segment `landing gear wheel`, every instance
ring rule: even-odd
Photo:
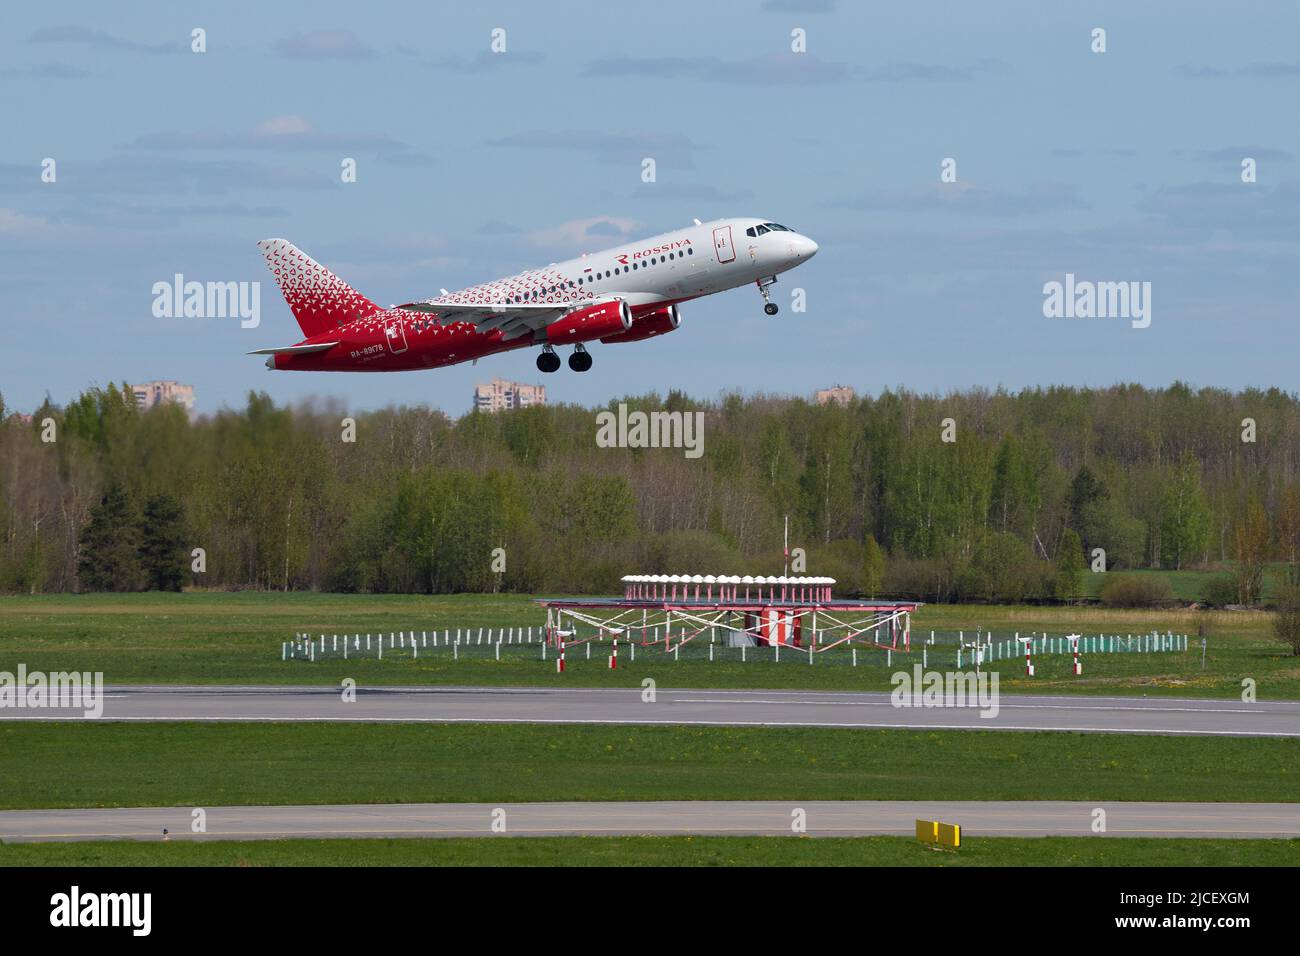
[[[583,372],[587,371],[592,367],[593,361],[592,356],[586,351],[579,346],[568,358],[568,363],[571,370],[575,372]]]
[[[765,313],[770,316],[778,314],[779,308],[776,303],[768,302],[764,307]]]
[[[537,369],[544,373],[551,373],[555,372],[560,368],[561,362],[559,356],[552,350],[548,348],[539,354],[536,360]]]

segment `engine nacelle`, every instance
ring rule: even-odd
[[[620,299],[594,305],[569,313],[546,327],[545,334],[548,341],[554,344],[583,342],[620,334],[632,328],[631,311],[626,301]]]
[[[602,337],[599,341],[608,344],[639,341],[674,330],[680,326],[680,314],[677,305],[670,305],[633,319],[631,328],[621,333]]]

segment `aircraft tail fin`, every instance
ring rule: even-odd
[[[260,241],[258,245],[304,335],[308,337],[336,329],[342,324],[381,311],[380,307],[362,295],[337,276],[285,239],[273,238]]]

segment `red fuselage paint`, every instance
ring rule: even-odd
[[[338,341],[337,345],[327,351],[301,354],[278,354],[273,357],[276,370],[385,372],[436,368],[537,345],[533,335],[523,335],[507,340],[499,329],[482,334],[470,323],[452,323],[441,327],[434,315],[401,309],[388,309],[307,339],[304,343]],[[632,309],[634,333],[638,321],[664,309],[665,302]],[[577,337],[565,338],[566,342],[591,341],[611,334],[607,328],[598,327],[589,338]]]

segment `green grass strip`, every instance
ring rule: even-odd
[[[1300,799],[1300,740],[1014,732],[769,728],[507,725],[97,723],[11,722],[0,724],[0,808],[104,806],[201,806],[413,802],[507,802],[577,800],[788,799],[1117,800],[1291,802]]]
[[[945,866],[1079,866],[1083,867],[1300,866],[1300,840],[1149,839],[1145,838],[979,838],[966,840],[958,851],[933,850],[905,837],[828,838],[754,837],[515,838],[497,837],[473,839],[401,839],[236,841],[146,843],[116,842],[0,845],[0,866],[551,866]]]

